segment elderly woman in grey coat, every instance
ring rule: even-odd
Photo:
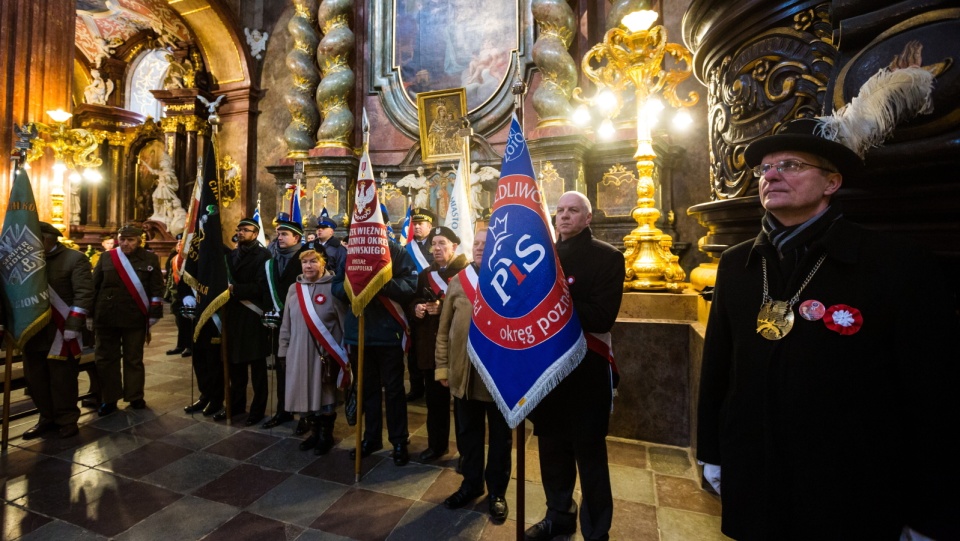
[[[326,454],[333,446],[333,429],[336,417],[336,387],[347,388],[350,384],[351,372],[346,352],[342,344],[346,304],[331,294],[332,273],[327,273],[325,257],[313,250],[305,250],[299,254],[303,272],[287,291],[283,321],[280,329],[278,357],[286,359],[286,386],[285,407],[287,411],[301,413],[306,417],[311,433],[300,445],[301,450],[313,449],[316,455]]]

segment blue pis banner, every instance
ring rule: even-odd
[[[515,428],[557,384],[578,366],[587,351],[586,343],[556,252],[547,217],[541,203],[542,195],[536,184],[532,160],[518,121],[514,118],[511,124],[488,230],[486,246],[479,273],[468,344],[469,358],[477,369],[511,428]]]

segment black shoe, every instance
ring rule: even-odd
[[[310,435],[299,444],[299,449],[302,451],[307,451],[313,449],[317,446],[320,437],[319,428],[319,423],[317,418],[311,416],[309,421],[310,427]]]
[[[396,466],[402,466],[406,465],[409,461],[409,455],[406,441],[400,443],[395,445],[393,452],[393,461]]]
[[[383,449],[382,441],[375,444],[366,440],[361,440],[361,458],[365,458],[375,452]],[[355,460],[356,456],[356,449],[350,450],[350,458]]]
[[[280,425],[289,421],[293,420],[293,415],[290,413],[285,411],[277,412],[277,413],[263,424],[261,428],[268,429],[274,428]]]
[[[462,475],[463,457],[461,454],[458,458],[456,467],[455,472]]]
[[[295,429],[294,430],[294,435],[302,435],[309,431],[309,425],[305,416],[302,416],[299,420]]]
[[[490,495],[489,500],[489,512],[493,521],[498,524],[502,524],[506,519],[508,515],[508,506],[506,501],[503,497]]]
[[[222,403],[215,403],[217,404],[211,402],[204,408],[202,412],[203,416],[209,417],[214,415],[223,409]]]
[[[412,391],[406,394],[406,402],[412,402],[418,400],[424,396],[424,391]]]
[[[201,398],[188,406],[184,407],[184,411],[187,413],[193,413],[202,411],[206,408],[209,402],[206,398]]]
[[[571,524],[562,524],[547,518],[533,525],[524,532],[524,541],[549,541],[560,535],[570,535],[576,532],[576,523]]]
[[[446,449],[438,452],[429,447],[423,451],[419,455],[419,460],[422,462],[429,462],[441,457],[449,451]]]
[[[185,348],[181,355],[182,358],[190,357],[192,356],[192,352],[191,348]]]
[[[81,400],[81,406],[85,408],[95,409],[99,408],[100,402],[95,398],[85,398]]]
[[[214,421],[225,421],[227,418],[227,414],[225,408],[220,407],[222,408],[221,409],[215,413],[212,417]]]
[[[27,440],[34,439],[39,437],[46,433],[57,429],[57,425],[53,423],[38,423],[37,425],[27,430],[22,435],[22,439]]]
[[[61,426],[58,431],[60,438],[69,438],[78,435],[79,432],[78,425],[75,423],[65,425]]]
[[[318,456],[327,455],[334,445],[335,441],[333,436],[333,432],[337,414],[333,413],[332,415],[321,415],[316,419],[316,423],[318,438],[316,446],[313,453]]]
[[[142,399],[136,399],[130,402],[131,407],[138,410],[146,408],[146,404],[145,400],[141,398]]]
[[[262,414],[250,414],[247,418],[244,423],[245,426],[252,426],[259,423],[266,417]]]
[[[472,501],[483,495],[483,491],[471,492],[467,491],[462,487],[444,501],[444,506],[449,509],[458,509],[463,507]]]
[[[166,355],[177,355],[183,353],[183,352],[185,348],[181,348],[179,347],[166,351]]]
[[[98,409],[98,416],[102,417],[111,414],[117,410],[117,402],[110,402],[108,403],[102,403]]]

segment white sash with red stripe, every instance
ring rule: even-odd
[[[433,271],[428,274],[428,281],[433,292],[436,297],[439,298],[443,297],[447,291],[448,285],[438,271]]]
[[[54,340],[47,356],[49,358],[61,360],[65,360],[70,356],[77,358],[80,356],[82,349],[82,341],[80,335],[75,339],[68,341],[64,339],[63,333],[65,329],[65,323],[70,314],[70,309],[66,304],[59,296],[52,287],[48,286],[49,299],[52,309],[52,319],[55,325],[56,329]]]
[[[316,312],[316,307],[311,297],[308,284],[300,283],[297,287],[297,295],[303,318],[314,340],[339,364],[341,369],[337,379],[337,386],[342,389],[346,389],[351,385],[352,375],[347,354],[325,326]]]
[[[146,292],[139,278],[126,255],[119,249],[113,249],[108,252],[119,275],[131,296],[144,316],[148,317],[149,300]]]
[[[403,336],[401,341],[403,350],[404,352],[408,352],[410,344],[410,329],[409,324],[402,308],[399,303],[382,295],[378,295],[377,297],[386,309],[402,328],[403,332]]]
[[[461,284],[468,299],[472,304],[475,302],[477,295],[478,275],[476,270],[473,265],[469,265],[459,273]]]

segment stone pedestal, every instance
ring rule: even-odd
[[[353,191],[359,166],[359,158],[352,154],[337,156],[320,156],[304,158],[304,168],[305,178],[302,185],[306,192],[306,201],[312,201],[317,184],[330,182],[337,193],[335,206],[332,197],[328,197],[327,209],[330,216],[337,223],[343,225],[348,220],[353,200]],[[295,182],[293,177],[294,159],[283,159],[280,164],[267,167],[267,171],[275,176],[277,209],[281,209],[286,184]],[[313,214],[319,214],[323,202],[318,197],[316,210],[310,205],[301,204],[301,211],[304,219]],[[316,225],[315,221],[306,225],[305,232],[312,232]],[[265,223],[269,223],[272,217],[264,217]]]

